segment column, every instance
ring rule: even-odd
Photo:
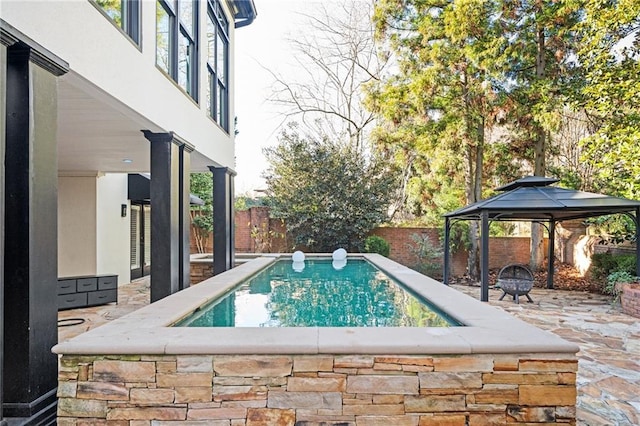
[[[5,116],[6,112],[5,108],[6,96],[6,46],[0,42],[0,161],[4,161],[5,155]],[[4,348],[3,342],[4,316],[4,256],[0,254],[0,367],[2,369]],[[0,253],[4,253],[4,197],[0,196]],[[3,415],[3,393],[2,380],[0,377],[0,423],[4,426]],[[4,166],[0,170],[0,188],[4,188]]]
[[[547,279],[547,289],[553,289],[554,285],[554,278],[555,256],[555,235],[556,221],[552,219],[549,222],[548,234],[549,234],[548,260]]]
[[[54,421],[56,412],[57,358],[50,350],[57,342],[57,199],[57,86],[56,77],[68,71],[68,65],[39,46],[33,47],[20,41],[22,35],[2,21],[2,43],[7,46],[2,62],[6,62],[6,72],[3,66],[4,96],[4,159],[3,278],[4,296],[2,300],[4,315],[3,322],[2,397],[3,415],[21,424],[47,424]]]
[[[144,129],[144,136],[150,141],[151,167],[150,195],[151,201],[151,286],[150,290],[152,303],[178,291],[180,287],[179,282],[179,247],[181,234],[179,218],[180,194],[180,160],[179,145],[172,132],[166,133],[154,133]]]
[[[636,276],[640,277],[640,207],[636,207],[635,212],[635,235],[636,239],[635,243],[636,251],[635,249],[636,259]]]
[[[180,146],[180,171],[179,175],[180,181],[180,193],[179,197],[181,204],[179,215],[179,231],[180,235],[179,256],[180,261],[179,266],[179,290],[190,287],[190,234],[191,230],[190,209],[190,155],[194,148],[192,145],[185,143]]]
[[[488,211],[483,210],[481,214],[481,301],[485,302],[489,302],[489,229],[489,224]]]
[[[209,167],[213,174],[213,218],[214,250],[213,269],[214,275],[218,274],[230,269],[234,266],[235,244],[234,209],[234,180],[235,172],[227,167]]]

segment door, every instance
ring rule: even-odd
[[[149,275],[151,263],[151,237],[150,232],[151,226],[150,209],[150,205],[146,204],[136,204],[132,203],[131,207],[130,222],[130,252],[131,280],[139,278],[143,276]]]

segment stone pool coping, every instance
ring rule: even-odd
[[[53,352],[66,355],[125,355],[254,354],[451,354],[578,353],[579,347],[551,333],[539,329],[495,308],[474,299],[419,273],[377,254],[356,254],[349,257],[366,259],[416,293],[426,298],[435,306],[466,326],[435,328],[388,327],[372,328],[335,327],[261,328],[194,328],[170,326],[199,307],[218,297],[281,258],[290,258],[291,254],[271,254],[257,258],[99,327],[53,347]],[[323,255],[306,255],[310,258]]]

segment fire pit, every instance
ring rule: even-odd
[[[499,300],[502,300],[507,294],[512,295],[516,303],[519,303],[519,296],[523,295],[527,297],[529,303],[533,303],[533,301],[528,294],[532,288],[534,279],[532,272],[525,265],[511,264],[502,268],[498,275],[497,284],[502,290],[503,292]]]

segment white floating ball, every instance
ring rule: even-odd
[[[333,260],[342,260],[346,259],[347,255],[346,249],[340,248],[336,250],[335,250],[332,255]]]
[[[292,261],[295,262],[304,262],[305,258],[305,256],[303,252],[301,251],[295,251],[292,256]]]

